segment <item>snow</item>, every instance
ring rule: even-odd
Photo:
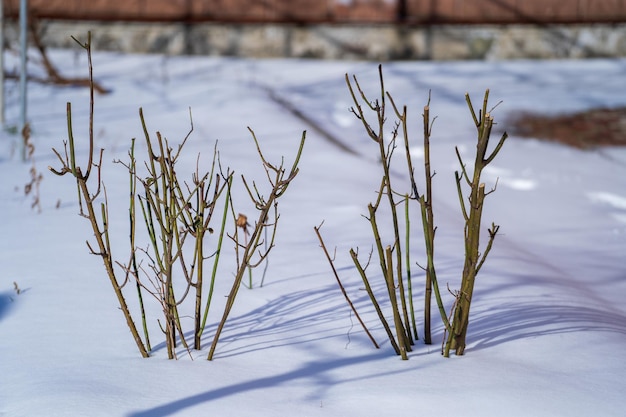
[[[105,148],[103,175],[111,206],[114,257],[127,257],[127,172],[113,159],[126,159],[131,137],[138,137],[138,153],[144,150],[138,110],[142,106],[150,132],[160,131],[174,143],[188,133],[190,107],[194,126],[181,166],[194,170],[198,152],[208,164],[216,139],[223,164],[262,183],[263,176],[247,126],[253,127],[269,160],[291,162],[303,129],[309,131],[298,175],[278,206],[281,214],[276,247],[270,256],[264,287],[258,287],[262,270],[254,270],[255,289],[241,290],[212,362],[204,360],[234,271],[232,260],[223,262],[202,351],[177,351],[179,360],[169,362],[156,321],[160,307],[150,306],[153,346],[152,358],[142,360],[128,331],[99,258],[90,255],[84,241],[92,237],[88,222],[78,214],[74,181],[51,175],[45,167],[59,165],[50,148],[61,149],[66,135],[65,103],[71,101],[79,158],[85,160],[89,97],[87,89],[29,84],[29,118],[32,122],[36,169],[42,173],[40,214],[29,208],[33,198],[22,193],[32,164],[17,161],[15,136],[3,131],[0,143],[0,212],[3,218],[0,245],[0,416],[194,416],[234,414],[240,416],[379,416],[404,413],[476,416],[618,416],[626,406],[626,307],[626,149],[612,148],[582,151],[555,144],[511,137],[484,175],[488,188],[498,186],[485,205],[484,224],[495,222],[502,227],[476,285],[465,357],[441,357],[442,326],[434,315],[433,346],[418,341],[407,362],[394,355],[347,253],[357,247],[365,254],[373,245],[369,225],[362,217],[378,189],[380,174],[375,147],[349,113],[350,101],[343,74],[355,74],[372,97],[378,90],[376,64],[367,62],[330,62],[94,53],[94,76],[113,93],[96,97],[95,128],[97,146]],[[437,265],[440,282],[458,289],[462,264],[462,224],[452,172],[458,168],[454,145],[468,161],[472,154],[475,133],[463,98],[466,91],[479,103],[486,87],[491,91],[499,131],[506,129],[506,118],[524,110],[552,113],[626,104],[620,89],[626,78],[626,60],[458,62],[447,63],[409,62],[383,64],[386,86],[398,104],[408,104],[416,165],[421,163],[421,112],[431,90],[431,115],[435,117],[432,143]],[[335,263],[347,290],[382,349],[374,348],[345,303],[312,228],[324,222],[321,232],[329,248],[337,248]],[[294,105],[355,152],[342,151],[270,97],[269,91]],[[86,58],[75,51],[52,51],[52,59],[67,76],[85,76]],[[19,107],[17,85],[11,80],[7,84],[7,125],[15,124]],[[424,263],[417,207],[413,207],[413,261]],[[235,199],[236,211],[253,211],[242,195]],[[399,187],[406,178],[399,162],[393,173]],[[423,297],[421,285],[415,284],[419,318]],[[446,292],[444,298],[448,309],[454,298]],[[375,288],[382,290],[380,279],[373,279]]]

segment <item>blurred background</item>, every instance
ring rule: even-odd
[[[250,57],[284,57],[330,59],[409,60],[518,59],[617,57],[626,56],[626,0],[90,0],[28,0],[29,21],[46,47],[74,47],[70,35],[82,36],[88,29],[94,33],[94,49],[138,53],[193,54]],[[3,0],[5,45],[17,45],[19,36],[18,23],[20,0]]]

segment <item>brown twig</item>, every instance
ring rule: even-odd
[[[318,226],[314,228],[315,232],[320,242],[320,245],[330,265],[334,275],[341,290],[347,302],[364,330],[374,345],[378,350],[379,346],[367,328],[365,324],[358,313],[354,305],[350,299],[340,279],[334,264],[333,260],[329,254],[321,235],[320,230],[324,222]]]
[[[212,361],[219,338],[232,309],[246,270],[257,266],[266,259],[274,245],[278,218],[278,200],[285,192],[299,171],[298,165],[306,138],[306,131],[303,132],[298,151],[291,168],[288,173],[283,165],[275,166],[268,162],[262,153],[259,142],[253,130],[249,129],[256,146],[259,157],[266,172],[268,181],[271,186],[271,190],[267,198],[263,197],[254,183],[250,186],[242,176],[242,180],[249,196],[259,213],[248,241],[243,249],[243,253],[240,259],[237,253],[239,261],[234,281],[228,296],[222,317],[218,325],[207,358]],[[262,240],[265,231],[268,227],[272,228],[272,236],[265,252],[256,252],[263,244]],[[252,263],[252,259],[256,253],[259,259]],[[238,242],[235,247],[239,250]],[[269,214],[273,211],[273,215]],[[273,221],[269,220],[273,217]]]

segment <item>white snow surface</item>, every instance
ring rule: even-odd
[[[349,110],[351,102],[343,74],[354,74],[373,100],[379,90],[377,64],[366,62],[330,62],[94,53],[94,77],[112,93],[95,97],[95,145],[105,149],[102,172],[109,200],[114,257],[124,262],[128,255],[128,172],[113,159],[126,160],[131,138],[137,138],[137,155],[146,152],[137,110],[142,106],[151,135],[159,131],[176,145],[188,133],[190,107],[194,128],[180,163],[183,177],[195,168],[197,157],[208,168],[216,140],[223,165],[264,185],[264,177],[247,125],[254,129],[269,161],[291,165],[303,129],[308,133],[298,175],[279,203],[280,218],[275,250],[271,253],[263,287],[259,286],[263,268],[254,270],[255,289],[241,289],[212,361],[205,358],[235,272],[232,256],[223,259],[201,351],[177,350],[178,361],[168,360],[158,322],[160,308],[148,299],[153,350],[149,359],[140,358],[99,258],[90,254],[84,242],[93,238],[88,221],[78,215],[75,183],[69,176],[58,178],[46,169],[59,164],[51,151],[67,139],[66,102],[71,102],[78,158],[86,164],[89,94],[86,88],[28,84],[28,115],[32,125],[35,167],[41,174],[41,214],[30,208],[32,197],[23,194],[32,164],[18,161],[15,136],[3,131],[0,143],[0,211],[1,215],[0,266],[0,416],[323,416],[451,415],[474,416],[622,416],[626,403],[626,148],[609,148],[585,151],[531,139],[510,138],[482,178],[495,192],[487,198],[483,218],[485,230],[493,221],[502,227],[476,283],[465,356],[445,359],[440,353],[443,328],[433,309],[433,345],[418,341],[406,362],[395,356],[348,254],[349,248],[359,248],[363,257],[373,245],[369,223],[363,218],[379,187],[381,173],[376,147]],[[463,260],[462,221],[453,174],[458,168],[454,145],[470,163],[476,134],[463,96],[467,90],[479,107],[484,90],[489,87],[497,125],[494,142],[506,127],[506,119],[521,110],[554,113],[626,104],[626,60],[451,62],[384,63],[385,86],[398,104],[408,104],[413,156],[422,186],[421,112],[431,90],[432,154],[438,276],[448,310],[454,298],[445,288],[459,289]],[[375,349],[349,310],[312,229],[323,222],[321,232],[331,252],[336,246],[335,264],[349,294],[381,348]],[[270,98],[270,92],[289,102],[356,152],[344,152]],[[50,57],[66,76],[86,76],[86,60],[82,52],[57,50]],[[418,207],[412,206],[412,262],[425,263]],[[7,80],[7,125],[17,123],[19,106],[17,83]],[[423,273],[413,264],[413,286],[420,333],[423,313]],[[238,176],[235,211],[253,213]],[[400,148],[393,177],[399,189],[407,182]],[[379,273],[371,266],[371,279],[376,291],[385,291]],[[192,329],[190,316],[183,316],[183,326]],[[232,252],[232,241],[226,241],[224,252]]]

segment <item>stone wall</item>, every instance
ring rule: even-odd
[[[283,57],[329,59],[364,59],[381,61],[403,59],[464,60],[475,59],[626,57],[626,24],[610,25],[457,25],[413,26],[386,24],[372,25],[354,25],[320,24],[306,25],[284,24],[245,24],[199,23],[191,25],[175,23],[153,23],[66,21],[53,20],[39,22],[39,31],[45,44],[50,47],[75,47],[70,35],[80,37],[92,30],[94,50],[146,53],[159,53],[172,55],[192,54],[268,58]],[[17,30],[14,23],[9,23],[5,30],[7,42],[17,44]]]

